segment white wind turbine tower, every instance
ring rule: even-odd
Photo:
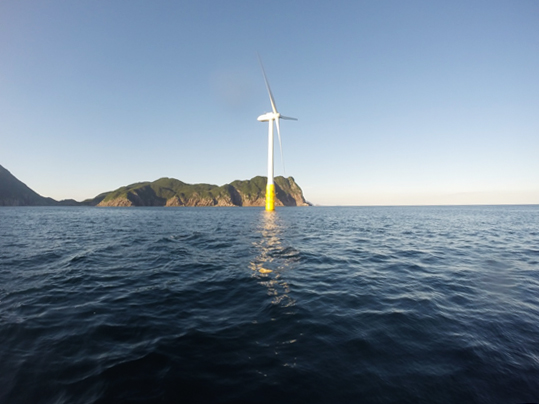
[[[269,125],[268,138],[268,168],[266,194],[266,211],[274,211],[275,196],[274,175],[274,130],[273,132],[274,122],[276,124],[279,141],[280,151],[282,160],[282,145],[280,131],[280,125],[279,123],[280,119],[291,120],[297,120],[296,118],[288,117],[282,115],[277,111],[275,102],[268,82],[262,62],[259,55],[259,60],[272,107],[272,111],[262,115],[257,118],[258,121],[263,122],[268,121]]]

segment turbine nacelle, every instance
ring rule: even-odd
[[[284,116],[279,113],[268,112],[268,113],[262,115],[257,118],[258,121],[263,122],[273,120],[277,121],[278,119],[291,120],[297,120],[297,118],[290,117]]]
[[[280,113],[277,113],[269,112],[267,113],[262,115],[257,118],[258,121],[263,122],[267,121],[276,120],[280,118]]]

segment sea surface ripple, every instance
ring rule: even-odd
[[[389,403],[514,403],[539,401],[539,206],[476,206],[470,207],[348,207],[281,208],[272,213],[255,208],[0,208],[0,403],[228,403],[232,402]]]

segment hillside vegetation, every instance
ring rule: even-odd
[[[100,194],[96,198],[84,202],[85,204],[101,206],[264,206],[265,200],[266,177],[257,176],[249,180],[242,181],[238,180],[231,183],[220,186],[209,184],[188,184],[174,178],[162,178],[152,182],[135,183],[104,194]],[[275,177],[276,201],[276,206],[308,206],[300,187],[296,184],[293,178]]]
[[[14,176],[6,169],[0,165],[0,206],[118,206],[254,206],[265,206],[266,177],[258,176],[251,179],[242,181],[238,180],[231,183],[220,186],[209,184],[188,184],[173,178],[161,178],[152,182],[141,182],[121,187],[113,191],[102,193],[93,198],[79,203],[71,199],[59,201],[39,195]],[[305,200],[301,189],[292,177],[275,177],[276,206],[310,206]]]

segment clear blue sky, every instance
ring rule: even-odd
[[[302,186],[306,198],[315,204],[332,205],[511,203],[539,203],[539,1],[352,1],[348,2],[278,1],[266,2],[246,1],[27,1],[5,0],[0,2],[0,164],[44,197],[82,199],[135,182],[173,176],[186,182],[222,184],[266,174],[267,125],[255,119],[271,109],[256,54],[261,55],[280,112],[300,119],[281,123],[286,171]],[[276,176],[284,173],[277,153]]]

